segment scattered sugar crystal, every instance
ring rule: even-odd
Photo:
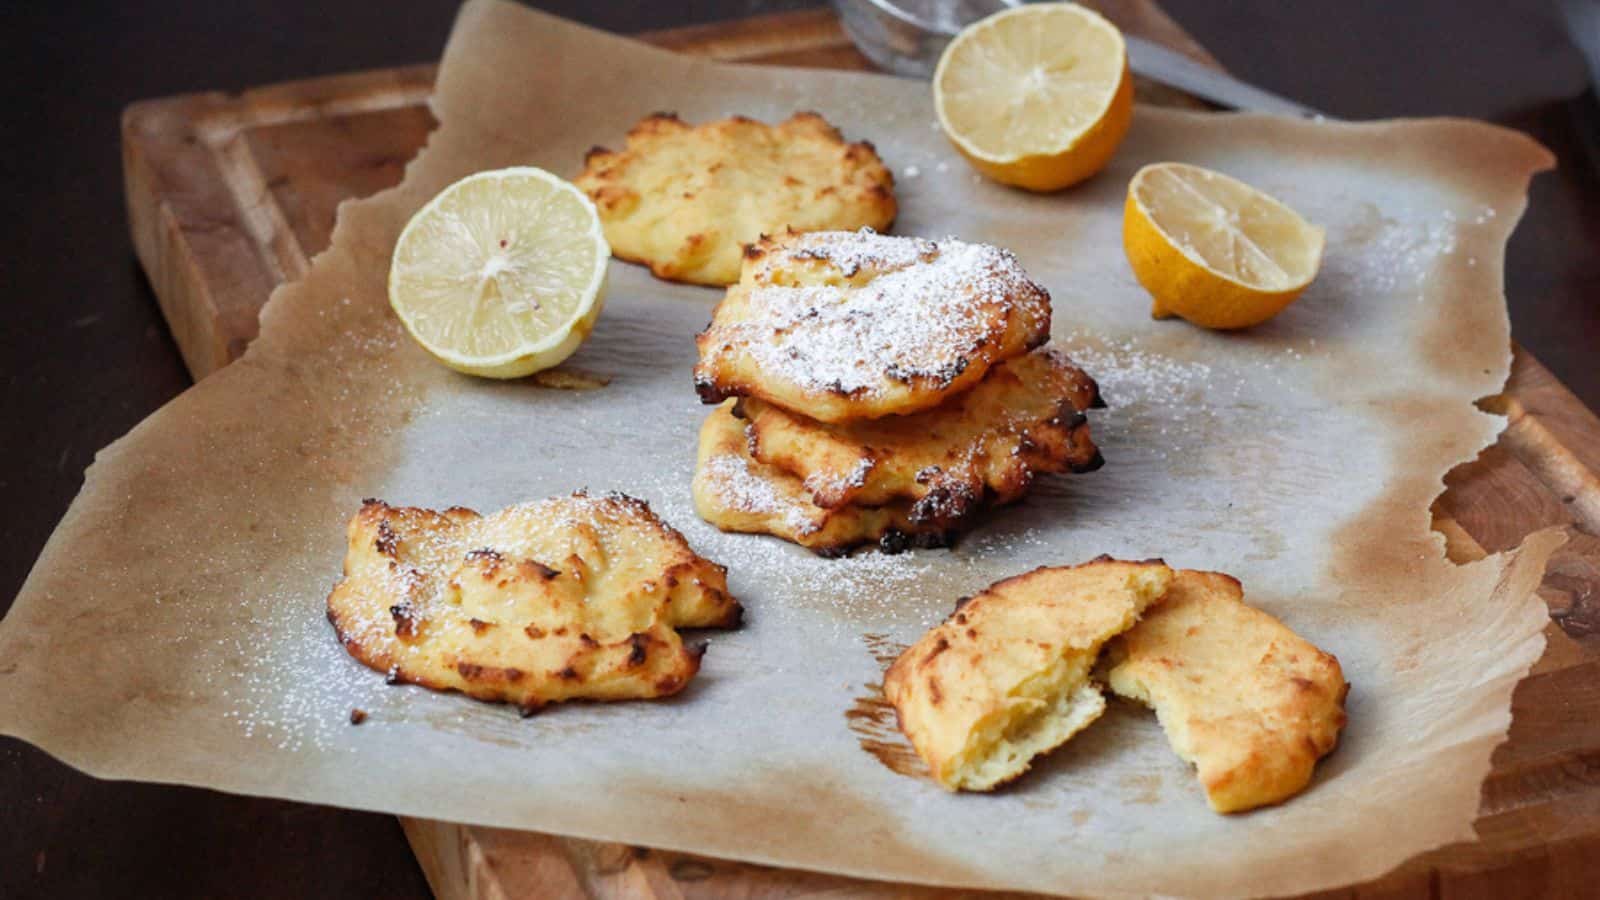
[[[769,481],[752,471],[749,462],[733,454],[711,456],[706,463],[707,482],[714,485],[719,499],[728,509],[759,515],[781,514],[785,528],[798,533],[806,532],[811,526],[811,518],[799,504],[779,494]]]
[[[993,246],[948,239],[942,241],[886,236],[863,230],[859,232],[820,232],[803,235],[784,249],[796,259],[824,259],[848,279],[867,269],[875,278],[853,287],[759,283],[748,291],[743,319],[713,323],[711,340],[725,347],[742,347],[763,372],[805,389],[873,396],[891,379],[959,372],[981,344],[999,338],[995,309],[1002,309],[1007,320],[1040,320],[1046,315],[1047,293],[1030,280],[1012,253]]]

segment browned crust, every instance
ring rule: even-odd
[[[495,623],[457,614],[435,625],[417,600],[424,580],[443,576],[410,566],[404,535],[444,536],[457,526],[481,518],[471,510],[456,507],[444,512],[365,501],[350,523],[345,574],[328,597],[327,616],[342,646],[361,664],[385,673],[389,682],[462,693],[480,700],[512,702],[529,714],[551,701],[659,696],[681,690],[698,670],[705,647],[687,647],[672,629],[670,604],[679,599],[696,603],[691,623],[699,628],[738,625],[743,607],[726,591],[725,568],[695,555],[681,534],[658,520],[642,500],[613,493],[599,500],[619,527],[648,529],[676,561],[639,586],[641,597],[660,596],[650,627],[608,641],[561,626],[549,630],[530,625],[504,636]],[[547,584],[561,578],[577,579],[581,596],[582,571],[567,573],[533,560],[511,561],[491,547],[463,551],[459,573],[474,572],[488,590],[504,590],[512,580]],[[529,641],[528,664],[489,664],[481,654],[487,650],[504,658],[508,641]],[[436,626],[445,640],[412,666],[400,649],[433,639]],[[391,602],[389,628],[373,616],[374,605]],[[639,683],[621,681],[631,669],[641,672]],[[599,694],[585,695],[586,686],[596,677]],[[541,686],[560,682],[570,686],[554,692]],[[475,646],[473,639],[497,640],[498,644]],[[576,555],[567,562],[581,570],[584,564]]]
[[[856,504],[910,503],[910,519],[917,526],[949,529],[960,528],[983,509],[1013,502],[1026,495],[1039,474],[1094,471],[1104,464],[1084,412],[1098,399],[1098,387],[1092,378],[1061,355],[1045,350],[996,366],[979,386],[923,413],[836,425],[812,422],[766,402],[742,397],[734,407],[735,414],[747,420],[750,456],[802,480],[815,505],[830,509]]]
[[[685,559],[663,571],[660,579],[670,587],[676,587],[681,583],[697,581],[699,586],[720,610],[719,616],[700,627],[735,627],[743,621],[744,609],[727,588],[727,567],[698,555],[681,532],[657,517],[646,501],[618,492],[610,492],[606,497],[629,507],[642,519],[655,524],[661,537],[669,542]],[[575,491],[575,496],[587,496],[586,490]]]
[[[969,358],[933,372],[908,372],[896,369],[885,374],[912,394],[934,393],[953,394],[955,385],[975,383],[990,367],[986,364],[978,366]],[[694,387],[703,404],[716,404],[728,399],[746,397],[771,397],[759,381],[706,372],[697,367],[694,374]],[[819,393],[836,401],[847,403],[857,401],[869,390],[866,386],[847,390],[835,382],[821,388]],[[832,419],[828,421],[849,421],[879,416],[859,415]],[[967,349],[968,354],[975,353],[985,345],[976,340]],[[701,339],[707,333],[703,331],[695,337],[703,357],[705,349]],[[918,409],[902,409],[885,415],[915,413]],[[1043,345],[1041,341],[1029,345],[1028,350]],[[921,408],[926,409],[940,401],[935,401]],[[970,377],[962,378],[970,372],[975,373]]]
[[[1146,565],[1167,565],[1163,558],[1155,557],[1138,560],[1123,560],[1104,553],[1077,564],[1052,566],[1042,565],[1031,570],[996,581],[979,593],[958,599],[951,612],[941,624],[949,623],[966,624],[964,619],[957,620],[964,613],[969,616],[977,612],[977,607],[987,605],[994,595],[1010,585],[1021,583],[1038,576],[1041,572],[1082,569],[1107,564]]]
[[[445,693],[458,692],[479,701],[516,704],[523,715],[532,715],[548,705],[547,701],[526,698],[514,688],[524,684],[530,673],[511,667],[484,666],[463,660],[457,661],[453,667],[465,684],[453,684],[399,667],[390,652],[360,641],[333,610],[329,610],[328,617],[342,646],[356,660],[371,669],[385,673],[387,683],[393,685],[410,684]],[[672,652],[665,644],[640,631],[615,644],[600,645],[572,654],[564,665],[547,673],[545,677],[576,682],[601,650],[629,646],[629,660],[635,660],[638,647],[635,641],[642,638],[666,652]],[[682,676],[662,677],[651,683],[655,691],[640,698],[667,696],[681,691],[699,670],[706,645],[693,648],[681,644],[668,666],[682,671]],[[633,664],[642,668],[647,658],[638,658]]]
[[[1158,558],[1135,561],[1119,560],[1107,554],[1101,554],[1089,560],[1068,566],[1043,566],[996,581],[978,593],[957,599],[951,613],[900,654],[887,669],[883,683],[885,696],[895,709],[899,728],[932,769],[935,765],[906,721],[905,704],[912,702],[916,682],[920,677],[926,686],[929,706],[938,708],[943,702],[943,690],[932,671],[945,653],[955,648],[958,642],[974,642],[981,636],[976,622],[982,619],[986,609],[1010,587],[1023,584],[1042,575],[1109,565],[1166,566],[1165,562]],[[993,784],[997,788],[1022,776],[1028,770],[1024,768]],[[973,654],[972,663],[977,665],[977,657]]]
[[[742,235],[730,227],[718,203],[736,181],[717,181],[719,170],[738,163],[741,150],[716,137],[759,129],[775,135],[782,146],[801,140],[838,149],[837,168],[820,182],[816,170],[802,172],[817,184],[815,201],[827,200],[832,215],[823,215],[820,204],[811,204],[813,215],[805,216],[806,206],[790,211],[794,198],[775,192],[767,221],[755,223],[761,228],[805,227],[811,229],[873,227],[886,231],[897,216],[893,176],[870,142],[846,143],[840,131],[815,112],[799,112],[772,126],[739,114],[693,127],[671,112],[657,112],[644,117],[627,132],[624,149],[591,148],[574,183],[590,197],[600,212],[615,258],[647,266],[656,278],[717,287],[737,281],[737,258],[742,249]],[[704,201],[697,189],[669,192],[645,173],[653,153],[675,154],[697,144],[702,155],[708,147],[724,148],[728,158],[708,164],[699,183],[712,197]],[[627,221],[641,205],[653,209],[706,210],[699,225],[689,224],[681,235],[655,226],[640,233]],[[777,185],[800,189],[804,183],[786,171]]]
[[[894,387],[886,392],[882,386],[846,389],[838,383],[813,388],[787,384],[773,386],[763,373],[740,373],[727,357],[736,347],[719,336],[716,325],[729,297],[752,281],[748,271],[752,264],[804,234],[786,229],[762,236],[744,249],[745,275],[713,313],[712,321],[694,337],[699,357],[693,371],[693,385],[703,404],[716,404],[732,398],[755,397],[823,422],[842,424],[894,415],[911,415],[931,409],[978,384],[997,365],[1040,348],[1049,341],[1052,316],[1049,291],[1035,282],[1027,281],[1023,295],[1009,298],[1007,312],[998,331],[975,337],[955,352],[957,359],[936,369],[917,369],[904,365],[887,367],[882,377]],[[1020,310],[1036,306],[1043,308],[1043,315],[1025,320]]]
[[[1242,582],[1226,573],[1186,570],[1179,572],[1164,607],[1117,640],[1108,676],[1112,689],[1156,708],[1165,724],[1184,723],[1181,730],[1168,729],[1175,748],[1193,764],[1213,809],[1229,814],[1281,802],[1302,791],[1312,780],[1317,761],[1335,749],[1348,718],[1344,706],[1350,688],[1337,658],[1295,634],[1274,617],[1245,603]],[[1227,692],[1217,693],[1217,685],[1227,685]]]
[[[799,481],[775,468],[762,464],[749,455],[747,428],[732,412],[732,403],[713,411],[701,428],[693,488],[696,507],[702,518],[724,532],[766,534],[796,543],[823,557],[842,557],[857,548],[874,544],[883,552],[893,554],[912,549],[948,546],[956,539],[960,529],[932,527],[910,521],[905,504],[874,507],[843,507],[825,510],[812,504]],[[747,478],[764,483],[783,507],[751,508],[742,505],[721,479],[729,477],[720,466],[728,461]]]

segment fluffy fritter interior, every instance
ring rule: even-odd
[[[590,151],[575,184],[596,203],[611,250],[620,258],[649,265],[654,275],[667,280],[723,286],[738,281],[743,247],[767,233],[870,227],[886,230],[897,215],[893,177],[869,142],[846,143],[838,131],[817,114],[806,112],[773,126],[739,116],[692,127],[671,114],[654,114],[640,121],[627,135],[625,148],[615,152],[598,147]]]
[[[659,520],[643,502],[621,495],[578,495],[513,506],[485,518],[463,507],[436,512],[367,501],[348,525],[344,575],[328,597],[327,614],[345,648],[363,664],[388,674],[390,680],[461,692],[480,699],[513,703],[528,712],[560,700],[647,698],[677,693],[698,670],[700,651],[685,645],[675,628],[732,626],[739,621],[742,609],[727,591],[725,569],[693,553],[680,534]]]
[[[1153,706],[1175,752],[1195,766],[1211,807],[1219,812],[1234,812],[1279,802],[1301,791],[1310,782],[1316,762],[1335,747],[1345,720],[1343,705],[1348,687],[1337,659],[1304,640],[1270,615],[1245,604],[1239,581],[1221,573],[1180,570],[1163,604],[1108,648],[1110,686],[1117,694]]]
[[[750,447],[756,459],[800,477],[815,504],[830,509],[846,504],[876,505],[909,500],[912,521],[953,527],[984,505],[1012,502],[1025,494],[1038,473],[1091,471],[1102,463],[1083,412],[1099,401],[1095,382],[1065,357],[1048,349],[1043,349],[997,366],[975,387],[926,412],[834,425],[821,423],[760,400],[743,400],[738,410],[750,423]]]
[[[696,387],[705,403],[737,396],[755,397],[821,422],[840,423],[927,410],[979,383],[994,364],[1026,354],[1049,339],[1050,295],[1027,276],[1012,253],[989,245],[845,232],[821,232],[765,237],[748,250],[739,283],[730,288],[697,341]]]
[[[746,422],[733,415],[734,401],[727,401],[713,411],[702,426],[692,491],[699,516],[723,531],[774,535],[826,556],[838,556],[857,546],[874,543],[890,553],[916,546],[940,546],[951,537],[942,530],[913,522],[904,502],[875,507],[844,505],[830,509],[817,506],[798,479],[777,468],[757,461],[749,454]]]
[[[1171,581],[1173,571],[1160,561],[1124,562],[1104,557],[1078,566],[1041,568],[997,583],[960,604],[950,618],[926,634],[896,660],[885,677],[885,695],[897,710],[901,727],[939,784],[950,790],[988,790],[1025,772],[1033,759],[1061,744],[1100,715],[1105,703],[1089,675],[1103,642],[1132,627],[1146,608],[1159,602]]]

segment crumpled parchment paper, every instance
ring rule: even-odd
[[[1538,533],[1518,550],[1459,567],[1446,561],[1427,512],[1446,471],[1492,442],[1504,421],[1473,406],[1502,387],[1510,366],[1502,257],[1531,175],[1552,162],[1531,140],[1486,125],[1445,120],[1342,124],[1142,109],[1114,165],[1081,188],[1039,197],[982,182],[937,131],[926,84],[869,75],[730,66],[685,59],[505,4],[481,0],[465,6],[442,65],[434,104],[441,126],[398,188],[344,207],[333,243],[305,279],[277,291],[249,354],[184,394],[102,452],[0,629],[0,727],[97,776],[164,781],[442,819],[551,831],[886,879],[1096,895],[1292,893],[1370,878],[1430,847],[1471,837],[1480,783],[1508,723],[1511,688],[1541,652],[1545,609],[1533,592],[1558,535]],[[1053,479],[950,550],[826,561],[769,538],[720,534],[695,518],[688,493],[700,407],[691,388],[692,338],[719,293],[654,281],[642,268],[613,262],[610,299],[596,331],[569,366],[611,378],[601,390],[565,391],[454,376],[403,337],[384,299],[390,247],[410,214],[447,183],[478,169],[533,163],[571,177],[591,144],[616,144],[639,116],[668,109],[696,121],[737,113],[771,120],[815,108],[855,139],[872,139],[899,176],[900,232],[1007,245],[1054,295],[1055,342],[1100,380],[1110,408],[1092,419],[1109,464],[1093,475]],[[1012,788],[987,796],[951,796],[864,753],[844,714],[882,673],[872,647],[913,640],[964,594],[1039,564],[1076,562],[1103,552],[1237,574],[1251,599],[1338,656],[1351,683],[1349,729],[1307,793],[1274,810],[1217,817],[1147,711],[1123,703]],[[639,495],[730,573],[750,620],[741,632],[713,635],[704,671],[684,694],[665,702],[559,707],[536,717],[414,687],[391,687],[344,655],[322,613],[342,559],[344,522],[365,495],[408,504],[495,507],[584,487]],[[1153,319],[1120,249],[1121,199],[1137,166],[1168,158],[1217,168],[1272,192],[1329,232],[1323,273],[1299,303],[1264,327],[1233,335]]]

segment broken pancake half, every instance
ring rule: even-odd
[[[914,522],[906,502],[871,507],[846,504],[830,509],[817,506],[799,479],[771,465],[760,463],[750,455],[746,422],[733,414],[734,401],[727,401],[713,411],[702,427],[692,489],[697,512],[706,521],[723,531],[772,535],[795,543],[824,556],[840,556],[857,547],[874,543],[889,553],[916,547],[945,546],[954,535],[938,527]]]
[[[580,698],[606,700],[659,697],[679,692],[698,670],[702,649],[687,646],[675,629],[736,626],[743,610],[727,591],[725,568],[699,556],[642,501],[619,494],[582,494],[517,505],[485,517],[463,507],[437,511],[367,501],[349,523],[344,575],[327,599],[327,614],[345,648],[357,660],[399,682],[461,692],[482,700],[512,702],[528,714],[548,703]]]
[[[1145,609],[1161,600],[1173,577],[1172,570],[1160,561],[1125,562],[1104,557],[1076,566],[1042,568],[998,582],[982,592],[960,602],[952,615],[904,652],[886,672],[884,692],[897,711],[901,727],[939,784],[949,790],[989,790],[1024,773],[1034,758],[1059,746],[1100,716],[1106,701],[1089,676],[1103,643],[1134,626]]]
[[[818,422],[761,400],[742,400],[737,411],[748,420],[751,452],[756,459],[800,478],[815,504],[828,510],[848,504],[869,506],[908,502],[912,522],[953,528],[983,506],[1007,503],[1023,497],[1039,473],[1084,472],[1098,468],[1103,461],[1092,439],[1084,411],[1099,403],[1096,383],[1066,357],[1046,348],[996,366],[976,387],[927,412],[833,425]]]
[[[596,203],[608,243],[618,258],[647,264],[657,278],[707,285],[728,285],[739,279],[743,246],[790,227],[800,231],[889,227],[897,213],[893,177],[869,142],[847,143],[838,131],[817,113],[801,112],[774,126],[740,116],[693,126],[666,112],[646,116],[627,135],[625,148],[615,152],[596,147],[585,156],[583,172],[573,182]]]
[[[1153,706],[1175,752],[1195,766],[1211,807],[1218,812],[1236,812],[1283,801],[1306,788],[1317,761],[1335,747],[1345,722],[1344,702],[1348,688],[1337,659],[1304,640],[1271,615],[1245,604],[1239,581],[1222,573],[1179,570],[1163,603],[1108,648],[1110,687],[1119,695]]]
[[[927,410],[976,385],[995,364],[1026,354],[1048,340],[1051,316],[1049,292],[1029,278],[1011,252],[985,244],[885,236],[865,230],[783,234],[762,239],[747,250],[739,282],[730,288],[697,341],[696,389],[707,404],[742,396],[757,398],[821,422],[838,423]]]

